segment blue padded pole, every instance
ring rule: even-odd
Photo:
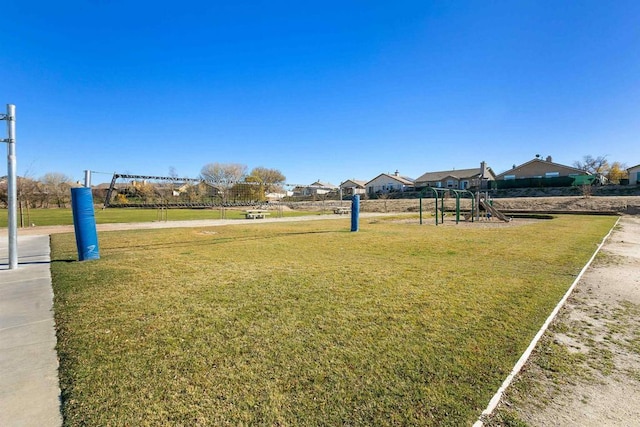
[[[355,194],[352,198],[351,219],[351,232],[357,232],[359,229],[359,222],[360,200],[360,196]]]
[[[91,189],[86,187],[71,188],[71,194],[72,210],[79,261],[100,259],[99,250]]]

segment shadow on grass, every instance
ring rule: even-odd
[[[18,265],[19,266],[35,265],[42,264],[50,264],[50,262],[48,261],[32,261],[30,262],[19,262]],[[8,262],[0,262],[0,269],[8,268],[9,264]]]

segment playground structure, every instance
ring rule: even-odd
[[[486,197],[479,197],[479,204],[484,208],[488,215],[490,215],[496,218],[505,222],[510,222],[512,218],[506,216],[501,212],[497,209],[492,206],[491,201],[487,201]]]
[[[435,203],[435,209],[434,213],[435,221],[435,225],[444,224],[445,208],[445,198],[455,197],[455,223],[458,224],[460,220],[461,210],[461,199],[469,199],[471,204],[471,209],[462,215],[466,221],[479,221],[482,216],[489,220],[493,217],[504,222],[510,222],[512,218],[508,217],[494,207],[486,192],[478,192],[474,193],[469,190],[448,189],[428,187],[421,193],[419,206],[420,218],[420,224],[423,224],[423,199],[426,195],[428,191],[432,192]],[[485,214],[481,216],[480,207],[484,210]]]

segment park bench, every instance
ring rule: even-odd
[[[343,215],[341,214],[347,214],[351,213],[351,209],[348,207],[337,207],[333,210],[335,214]]]
[[[248,210],[244,212],[246,219],[263,219],[270,215],[270,213],[264,210],[261,210],[257,209],[255,210]]]

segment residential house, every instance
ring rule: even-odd
[[[265,196],[266,200],[270,202],[276,202],[280,201],[284,198],[286,197],[290,197],[294,194],[293,193],[292,191],[288,191],[283,190],[279,191],[275,191],[266,193]]]
[[[366,194],[366,181],[351,179],[349,179],[340,184],[340,188],[343,196],[351,196],[361,194]]]
[[[414,179],[400,175],[397,169],[394,174],[383,173],[379,175],[365,184],[367,195],[385,194],[397,192],[411,191],[415,189]]]
[[[178,197],[182,194],[188,191],[192,186],[197,185],[192,182],[175,182],[177,183],[172,183],[170,187],[171,188],[172,196],[177,197]]]
[[[492,169],[483,161],[479,168],[463,169],[434,172],[428,172],[417,178],[415,183],[417,189],[428,187],[436,188],[463,189],[485,189],[490,188],[490,182],[495,180],[496,176]]]
[[[498,188],[521,187],[560,186],[568,186],[573,184],[575,177],[583,175],[589,175],[589,173],[581,169],[552,162],[551,155],[544,160],[538,156],[535,158],[519,166],[515,166],[511,169],[496,176],[496,180],[498,183]]]
[[[640,184],[640,164],[636,165],[627,169],[629,182],[630,185],[636,185]]]
[[[496,180],[509,180],[527,178],[549,178],[574,176],[588,174],[585,171],[574,167],[562,165],[553,162],[551,156],[549,156],[544,160],[538,157],[537,157],[519,166],[515,166],[511,169],[496,176]]]
[[[338,192],[339,187],[329,183],[325,183],[319,180],[307,186],[296,186],[293,190],[293,197],[318,196],[323,196],[333,192]]]
[[[544,160],[536,156],[536,158],[518,166],[514,165],[511,169],[496,176],[496,180],[501,180],[506,181],[515,179],[532,178],[548,178],[571,177],[582,175],[588,175],[588,173],[581,169],[554,163],[550,155]]]

